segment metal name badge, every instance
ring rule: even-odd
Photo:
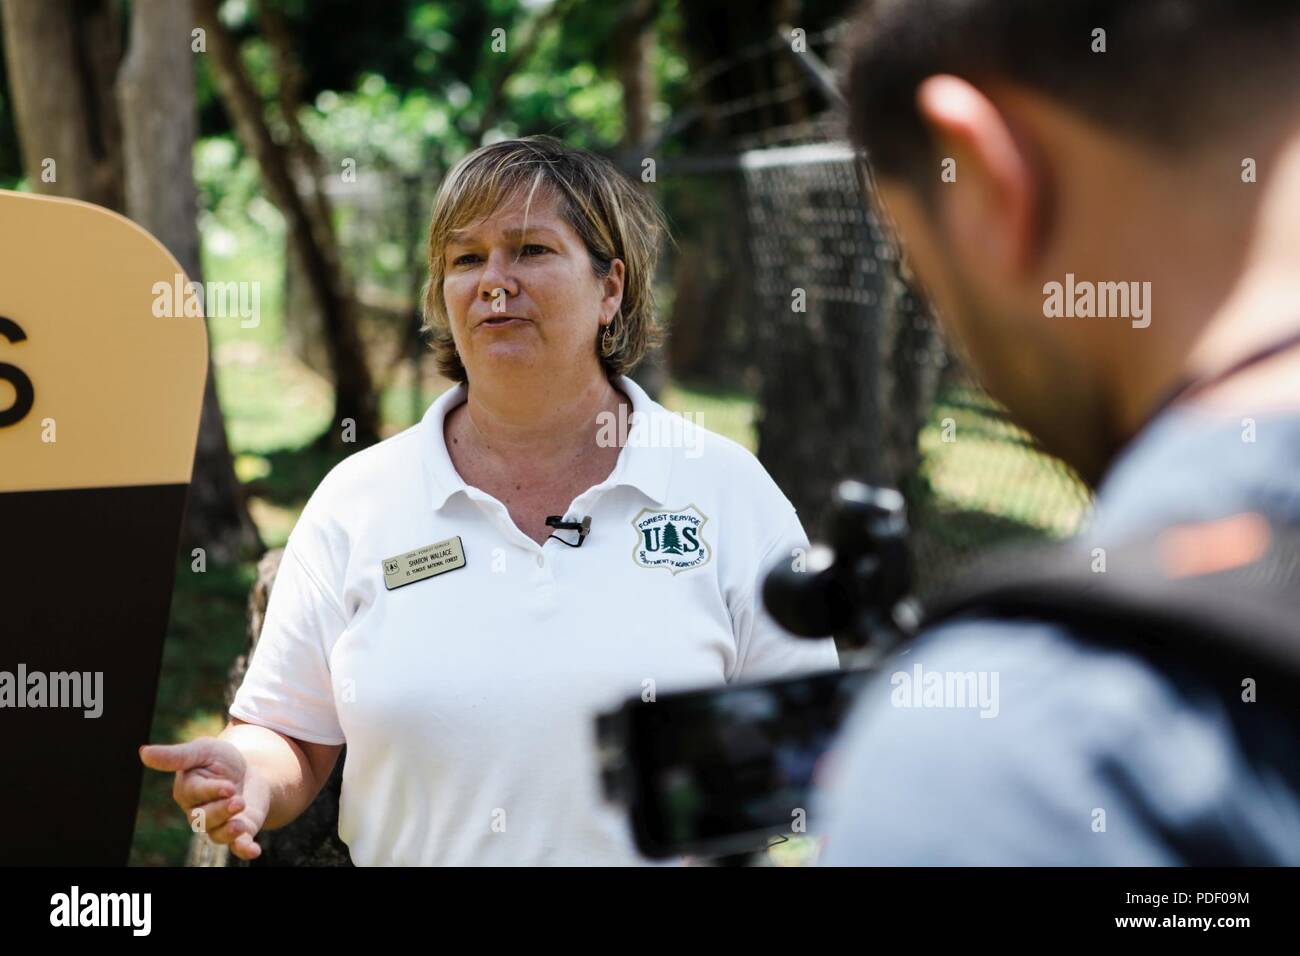
[[[437,575],[466,566],[463,547],[460,537],[456,536],[401,555],[385,559],[382,564],[386,588],[392,590]]]

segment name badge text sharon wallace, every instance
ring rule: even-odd
[[[465,566],[466,562],[461,538],[457,536],[382,561],[386,589],[391,590]]]

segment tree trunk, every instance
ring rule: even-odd
[[[281,11],[269,1],[258,3],[259,22],[269,45],[277,81],[279,112],[289,136],[285,146],[292,176],[306,190],[304,209],[312,224],[313,236],[336,280],[339,295],[355,303],[355,292],[344,267],[334,224],[332,204],[324,187],[326,172],[323,158],[305,133],[297,116],[303,103],[304,73],[295,51],[293,29]],[[328,339],[307,268],[296,245],[289,241],[286,251],[284,301],[284,325],[285,343],[297,359],[334,384]]]
[[[188,4],[171,0],[133,0],[129,53],[122,65],[117,85],[125,154],[127,215],[157,237],[173,254],[192,281],[202,282],[192,157],[196,126],[190,35],[193,23]],[[201,546],[214,561],[228,563],[264,550],[232,466],[210,356],[198,445],[182,543],[184,553]],[[224,320],[220,317],[208,317],[209,322]]]
[[[289,240],[301,259],[318,303],[328,339],[335,390],[334,426],[324,437],[335,446],[343,440],[346,421],[353,422],[353,440],[362,447],[379,439],[378,407],[371,375],[367,365],[353,305],[340,289],[338,271],[332,267],[328,255],[316,239],[308,206],[293,180],[287,155],[273,140],[259,98],[241,61],[237,42],[220,21],[217,14],[219,0],[194,0],[197,23],[204,29],[214,75],[223,102],[245,150],[257,160],[265,193],[286,217]]]
[[[657,93],[652,59],[656,40],[655,20],[657,13],[657,0],[629,0],[615,34],[614,55],[622,90],[624,125],[622,149],[634,153],[649,143],[652,126],[652,109]]]
[[[304,177],[311,192],[304,206],[311,220],[315,237],[332,269],[337,272],[340,289],[350,295],[346,274],[340,270],[340,259],[331,203],[324,188],[325,170],[323,159],[301,126],[297,115],[302,106],[303,70],[294,49],[292,28],[282,13],[267,1],[259,4],[260,22],[270,47],[278,82],[280,112],[289,135],[288,154],[300,177]]]
[[[784,33],[787,27],[807,29],[807,23],[804,17],[800,0],[775,0],[771,26],[774,32]],[[773,63],[774,79],[778,88],[792,88],[798,85],[801,78],[799,67],[785,50],[780,50]],[[781,104],[785,113],[783,121],[790,124],[805,123],[810,117],[807,94],[788,98]]]
[[[120,29],[113,14],[115,5],[103,0],[4,0],[1,10],[4,18],[5,54],[17,133],[22,147],[24,167],[36,193],[82,199],[122,213],[124,208],[121,147],[117,113],[111,97],[111,84],[121,53]]]

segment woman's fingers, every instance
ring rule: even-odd
[[[261,849],[251,835],[241,833],[231,845],[231,851],[237,856],[242,859],[249,860],[256,859],[261,853]]]
[[[235,796],[228,799],[220,799],[187,810],[192,829],[197,819],[199,830],[211,834],[245,809],[245,803],[242,796]]]
[[[209,832],[209,836],[215,843],[229,844],[232,853],[241,859],[252,860],[261,855],[261,848],[254,839],[256,828],[246,816],[236,815],[228,820],[221,826]]]
[[[236,795],[238,789],[234,782],[226,779],[209,777],[191,773],[178,773],[173,790],[173,798],[182,809],[188,812],[195,808],[216,801],[230,798]]]
[[[185,812],[192,827],[204,832],[214,843],[230,845],[232,852],[241,859],[252,860],[261,855],[261,849],[253,837],[261,825],[249,818],[247,800],[241,791],[244,782],[245,762],[235,747],[216,738],[205,737],[179,745],[145,745],[138,750],[144,766],[163,771],[176,771],[172,797]],[[254,807],[254,817],[265,818],[265,808]]]
[[[140,747],[138,753],[143,764],[153,769],[163,771],[183,771],[206,765],[211,758],[210,738],[202,738],[181,744],[165,745],[152,744]]]
[[[259,828],[249,818],[247,814],[242,811],[229,815],[221,823],[210,826],[207,831],[209,836],[214,842],[224,844],[233,844],[240,835],[246,836],[251,840]]]

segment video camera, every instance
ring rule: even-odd
[[[801,833],[818,764],[848,712],[864,678],[879,659],[914,631],[920,614],[907,595],[911,582],[905,504],[899,492],[846,480],[834,490],[829,517],[830,545],[815,544],[806,555],[772,568],[764,581],[763,601],[775,620],[798,638],[836,637],[842,668],[793,678],[661,695],[651,703],[632,697],[616,710],[595,718],[603,790],[607,799],[626,807],[639,851],[651,858],[691,855],[741,862],[767,847],[772,838]]]

